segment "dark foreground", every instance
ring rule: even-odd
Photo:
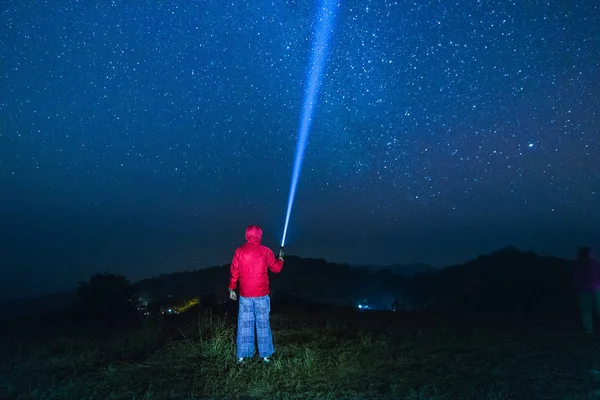
[[[553,318],[533,319],[505,316],[455,316],[418,313],[384,313],[347,310],[277,311],[274,303],[272,322],[277,353],[270,365],[264,365],[256,360],[242,367],[235,364],[234,319],[206,312],[191,312],[163,321],[145,322],[143,326],[125,331],[106,333],[96,330],[84,332],[56,327],[26,325],[9,330],[1,339],[0,399],[210,399],[241,398],[264,399],[536,399],[600,399],[600,335],[584,335],[581,331],[576,318],[563,320]]]

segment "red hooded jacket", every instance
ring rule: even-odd
[[[276,259],[272,250],[260,244],[262,237],[262,231],[260,227],[254,225],[247,228],[245,236],[247,243],[237,248],[232,261],[230,271],[231,276],[229,287],[230,290],[235,290],[239,279],[240,295],[244,297],[261,297],[269,294],[268,268],[274,273],[278,273],[282,270],[283,264],[283,260]]]

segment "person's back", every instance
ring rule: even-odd
[[[230,289],[235,289],[235,285],[239,278],[240,295],[244,297],[260,297],[268,295],[270,292],[269,288],[268,269],[275,273],[279,273],[283,266],[283,260],[276,259],[272,251],[267,247],[260,244],[262,237],[262,230],[257,226],[249,226],[246,231],[246,243],[236,249],[231,267],[231,272]]]
[[[282,248],[277,259],[269,248],[260,244],[262,237],[262,230],[257,226],[253,225],[246,229],[246,243],[236,249],[230,268],[231,277],[229,286],[230,298],[237,301],[235,290],[239,281],[240,293],[240,301],[238,317],[238,328],[236,344],[238,362],[242,363],[244,359],[254,356],[255,325],[260,357],[266,362],[270,362],[270,356],[275,352],[269,320],[270,305],[268,269],[275,273],[279,273],[284,265]]]

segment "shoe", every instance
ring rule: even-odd
[[[268,357],[263,357],[263,359],[262,359],[264,363],[270,363],[271,361],[272,360]]]
[[[237,364],[243,364],[244,362],[244,358],[238,358],[237,360]]]

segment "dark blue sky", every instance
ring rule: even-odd
[[[67,289],[105,269],[137,279],[161,273],[227,263],[242,240],[246,224],[259,223],[265,231],[265,244],[276,250],[282,233],[316,11],[313,1],[111,1],[6,1],[1,4],[0,180],[1,298]],[[288,253],[340,262],[389,264],[421,261],[444,267],[510,244],[544,254],[572,257],[578,245],[600,246],[600,4],[596,1],[562,2],[420,2],[351,0],[340,3],[287,240]]]

